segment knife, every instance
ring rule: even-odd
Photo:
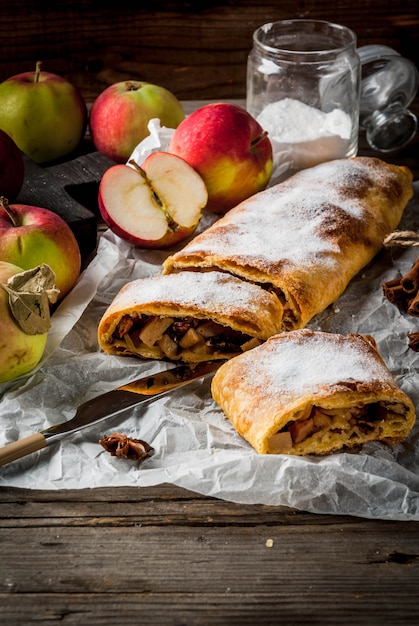
[[[85,402],[78,407],[75,416],[69,420],[8,444],[0,449],[0,466],[4,465],[51,445],[69,435],[117,415],[137,405],[146,404],[158,399],[172,391],[185,386],[201,378],[207,378],[215,372],[225,360],[214,360],[191,365],[182,365],[138,379]]]

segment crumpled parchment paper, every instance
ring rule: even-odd
[[[304,458],[281,455],[258,455],[236,432],[211,398],[209,380],[195,382],[190,388],[177,391],[144,407],[131,409],[122,415],[65,438],[61,442],[0,468],[0,485],[37,489],[66,489],[108,486],[147,486],[170,483],[207,495],[235,502],[286,506],[315,513],[350,515],[367,518],[399,520],[419,520],[419,421],[405,443],[392,446],[372,443],[355,452],[338,453],[322,458]],[[131,280],[159,273],[168,252],[137,249],[107,231],[101,238],[96,256],[54,315],[43,361],[32,374],[0,386],[0,446],[71,418],[79,404],[124,383],[168,367],[165,363],[105,355],[99,351],[96,332],[101,316],[122,285]],[[341,333],[358,332],[374,335],[381,354],[400,386],[412,399],[419,413],[419,354],[409,348],[407,334],[419,330],[419,319],[403,314],[383,297],[381,283],[408,272],[419,254],[419,247],[386,248],[351,282],[342,297],[309,324],[312,329]],[[141,463],[113,457],[100,446],[99,439],[115,430],[150,443],[155,448],[155,455]],[[419,227],[419,183],[415,183],[416,195],[407,208],[400,228],[417,231]],[[199,229],[209,226],[214,217],[206,214]]]

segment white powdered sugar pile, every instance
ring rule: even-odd
[[[321,162],[343,157],[347,154],[349,148],[352,128],[350,117],[342,110],[336,108],[327,113],[294,99],[285,98],[279,101],[268,104],[258,116],[257,120],[263,129],[267,131],[272,142],[274,153],[274,175],[277,176],[313,166]]]

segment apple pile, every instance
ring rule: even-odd
[[[56,285],[60,292],[59,297],[60,301],[71,290],[78,278],[81,267],[81,254],[76,238],[68,225],[60,216],[49,210],[43,208],[20,204],[9,204],[6,198],[2,197],[0,201],[0,262],[7,262],[25,270],[29,270],[39,265],[46,264],[54,271],[56,279]]]
[[[149,134],[148,127],[149,121],[154,118],[160,119],[161,125],[170,128],[176,128],[185,117],[182,105],[172,93],[163,87],[146,82],[127,80],[109,86],[94,101],[90,111],[89,120],[90,134],[96,149],[118,163],[125,163],[137,145]]]
[[[134,163],[113,165],[104,173],[99,186],[98,203],[104,221],[115,234],[137,246],[148,248],[167,248],[183,240],[194,232],[198,225],[208,198],[206,187],[200,175],[182,158],[166,152],[154,152],[147,157],[141,166]]]
[[[182,121],[175,129],[167,151],[152,152],[142,163],[129,162],[110,167],[103,176],[100,184],[98,201],[101,214],[105,222],[114,233],[137,246],[149,248],[167,248],[184,240],[195,231],[202,216],[203,209],[217,213],[225,213],[242,201],[266,187],[271,177],[273,164],[271,142],[259,124],[247,111],[236,105],[225,103],[204,105]]]
[[[266,133],[255,119],[244,109],[237,105],[226,103],[216,103],[206,105],[196,110],[182,121],[176,129],[171,140],[168,151],[183,158],[202,176],[208,190],[208,201],[206,209],[215,213],[225,213],[245,199],[266,188],[271,176],[273,167],[273,156],[272,145]]]
[[[37,163],[43,163],[57,159],[75,150],[85,133],[87,120],[87,107],[78,89],[62,77],[49,72],[41,71],[41,65],[38,61],[35,71],[26,72],[10,77],[0,84],[0,128],[10,136],[21,151]]]

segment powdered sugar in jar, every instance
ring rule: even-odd
[[[268,132],[274,148],[274,165],[273,182],[280,180],[301,169],[336,158],[356,156],[358,147],[359,109],[361,66],[356,47],[356,35],[346,27],[319,20],[295,19],[266,24],[255,31],[253,38],[254,44],[248,60],[246,108]]]

